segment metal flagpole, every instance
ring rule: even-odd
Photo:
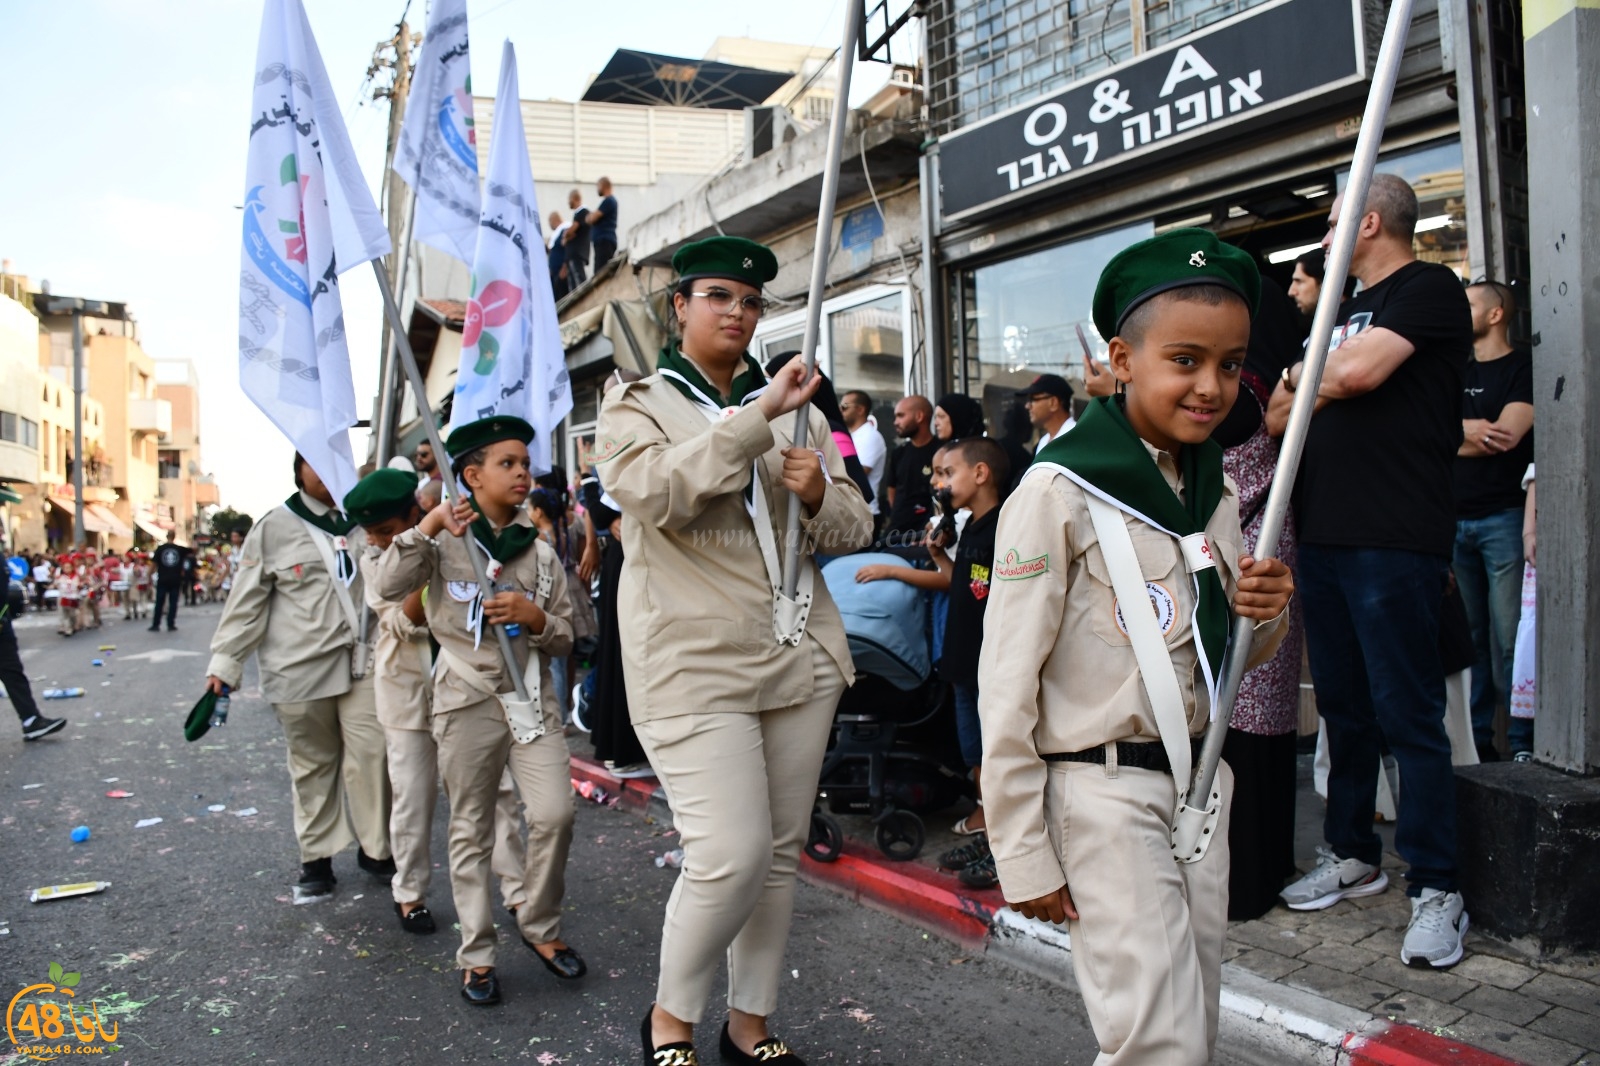
[[[399,380],[396,372],[397,338],[400,331],[392,325],[380,369],[380,388],[374,430],[376,436],[375,463],[380,468],[386,466],[393,455]],[[410,260],[410,253],[417,203],[415,192],[407,185],[409,203],[400,248],[400,257],[395,288],[402,298],[405,292]],[[436,453],[435,463],[443,461],[443,453]]]
[[[843,37],[839,52],[839,79],[832,114],[818,215],[812,272],[802,350],[808,380],[816,366],[816,351],[820,330],[821,305],[825,289],[845,129],[849,111],[849,92],[855,57],[856,43],[863,17],[864,0],[850,0],[847,6]],[[798,589],[801,509],[799,497],[791,494],[787,518],[786,553],[783,571],[783,592],[791,600]],[[809,402],[795,413],[794,447],[803,448],[808,444]]]
[[[1257,558],[1271,558],[1276,552],[1326,361],[1333,326],[1342,295],[1379,148],[1411,18],[1412,0],[1393,0],[1388,17],[1332,243],[1328,253],[1322,286],[1301,373],[1264,514],[1262,530],[1253,554]],[[1207,804],[1253,638],[1254,622],[1247,618],[1237,618],[1215,712],[1212,717],[1189,794],[1191,803]]]
[[[408,339],[401,325],[399,310],[386,273],[381,263],[375,258],[372,262],[391,327],[392,335],[396,338],[402,367],[417,403],[423,425],[438,462],[444,462],[447,454],[427,401],[424,383]],[[510,640],[503,625],[492,624],[507,671],[510,675],[518,699],[527,702],[528,694],[522,674],[518,668]],[[480,591],[491,591],[485,563],[481,554],[469,548],[468,553]],[[453,502],[462,495],[452,477],[443,477],[442,482],[446,499]],[[483,625],[492,625],[485,620]]]

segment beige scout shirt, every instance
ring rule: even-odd
[[[610,391],[601,410],[598,459],[601,480],[629,520],[623,523],[624,563],[619,582],[617,610],[632,720],[647,721],[691,713],[750,712],[789,706],[810,699],[813,687],[812,661],[805,641],[794,647],[779,644],[773,632],[773,597],[767,571],[743,494],[756,459],[782,562],[790,493],[781,486],[782,449],[792,443],[793,412],[770,424],[754,402],[715,425],[668,381],[657,375]],[[802,561],[814,567],[813,553],[846,554],[869,544],[873,525],[866,503],[850,478],[822,414],[809,406],[808,444],[823,452],[830,481],[816,515],[802,518]],[[833,658],[848,684],[855,676],[841,617],[818,572],[806,631]]]
[[[239,570],[211,643],[212,656],[206,671],[236,689],[241,682],[244,663],[253,652],[258,655],[264,696],[272,704],[301,702],[344,695],[352,688],[351,652],[356,640],[330,574],[313,537],[327,537],[281,505],[267,512],[249,532],[239,552]],[[365,546],[365,534],[358,525],[348,535],[349,551],[358,559]],[[363,584],[359,571],[348,591],[358,609],[363,605]],[[301,499],[314,513],[326,513],[329,508],[302,493]]]
[[[988,834],[1007,901],[1038,899],[1066,883],[1061,864],[1047,830],[1044,798],[1047,767],[1040,755],[1082,751],[1114,741],[1159,741],[1159,732],[1130,640],[1118,622],[1116,597],[1082,489],[1067,477],[1040,470],[1027,475],[1003,506],[996,533],[996,557],[985,620],[986,639],[979,655],[979,705],[984,746],[983,783]],[[1142,573],[1158,589],[1152,596],[1179,682],[1191,735],[1203,734],[1209,721],[1210,702],[1190,626],[1196,598],[1176,540],[1124,514]],[[1206,528],[1230,603],[1237,583],[1242,540],[1236,486],[1226,478],[1222,498]],[[1259,625],[1249,661],[1253,667],[1270,657],[1283,637],[1281,617]],[[1152,448],[1151,453],[1170,486],[1181,492],[1179,473],[1170,455]]]
[[[403,608],[404,597],[386,601],[376,594],[378,561],[382,553],[369,546],[361,555],[360,565],[365,588],[366,603],[376,616],[377,631],[374,661],[376,712],[380,724],[387,728],[427,732],[430,726],[431,706],[431,654],[428,626],[411,623]]]
[[[416,588],[427,585],[427,619],[434,641],[470,667],[499,694],[513,691],[492,627],[485,621],[481,642],[475,649],[473,632],[467,626],[470,605],[478,586],[468,551],[481,551],[473,541],[444,532],[432,541],[415,528],[398,535],[378,562],[375,592],[385,599],[402,599]],[[526,593],[536,593],[541,559],[551,572],[553,582],[547,599],[538,603],[547,614],[543,633],[533,635],[525,625],[520,636],[511,640],[519,670],[525,670],[530,650],[540,653],[541,704],[546,720],[560,722],[561,707],[549,667],[549,658],[566,656],[572,651],[573,635],[564,569],[551,548],[540,539],[533,548],[507,563],[494,584]],[[487,697],[442,664],[435,672],[432,713],[444,714],[475,705]],[[532,526],[526,511],[519,508],[513,521],[518,525]]]

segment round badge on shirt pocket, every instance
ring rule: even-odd
[[[1164,586],[1154,582],[1146,582],[1146,589],[1159,626],[1164,637],[1171,634],[1176,622],[1176,605],[1174,597]],[[1116,625],[1124,636],[1130,636],[1118,600],[1114,605],[1114,614]]]
[[[470,603],[476,596],[478,589],[477,582],[455,581],[448,581],[446,585],[447,593],[453,601],[463,603]]]

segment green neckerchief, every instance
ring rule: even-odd
[[[308,523],[336,538],[346,536],[358,523],[348,518],[336,509],[331,509],[319,515],[306,505],[298,490],[285,501],[285,507]]]
[[[1070,470],[1078,481],[1111,503],[1177,538],[1203,532],[1223,494],[1222,448],[1212,440],[1182,447],[1176,459],[1186,493],[1183,500],[1173,491],[1123,411],[1120,397],[1104,397],[1092,400],[1074,428],[1041,449],[1033,462],[1055,464]],[[1197,571],[1195,625],[1210,690],[1220,683],[1222,660],[1230,632],[1228,603],[1217,566]]]
[[[747,352],[742,355],[743,370],[732,379],[730,394],[723,395],[710,383],[688,357],[684,356],[675,346],[669,345],[662,350],[658,359],[658,370],[671,370],[722,408],[738,407],[750,392],[766,384],[766,376],[762,368]],[[693,391],[676,378],[668,374],[665,378],[692,402],[699,402]]]
[[[528,551],[539,538],[537,527],[518,524],[514,520],[506,525],[498,534],[494,533],[492,526],[475,499],[469,497],[472,507],[480,516],[471,524],[471,530],[476,540],[489,552],[491,557],[503,566]]]

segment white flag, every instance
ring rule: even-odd
[[[435,0],[430,12],[420,58],[416,66],[394,165],[395,171],[412,189],[415,200],[414,238],[470,264],[476,245],[480,208],[478,168],[471,89],[466,0]]]
[[[348,429],[358,420],[338,284],[339,273],[390,252],[388,232],[358,166],[341,114],[300,0],[267,0],[258,49],[248,150],[240,302],[240,373],[242,390],[290,440],[339,501],[357,482]]]
[[[571,390],[547,266],[520,105],[515,54],[509,39],[504,45],[482,213],[452,409],[453,427],[501,413],[524,418],[537,430],[530,451],[536,473],[550,470],[552,462],[552,434],[572,407]]]

